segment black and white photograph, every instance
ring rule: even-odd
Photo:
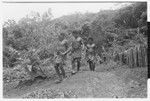
[[[148,2],[126,1],[51,1],[47,2],[37,1],[8,1],[4,0],[2,3],[2,59],[2,65],[1,69],[2,73],[2,95],[3,99],[54,99],[63,98],[67,99],[74,98],[111,98],[115,99],[124,98],[148,98],[148,89],[147,85],[148,77],[148,56],[147,58],[148,50],[148,32],[147,19],[148,11],[147,13]]]

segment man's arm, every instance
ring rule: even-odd
[[[63,52],[60,53],[63,55],[65,55],[70,52],[72,48],[70,47],[67,51]]]

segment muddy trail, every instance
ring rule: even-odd
[[[108,69],[104,70],[100,69],[100,66],[95,69],[97,70],[93,72],[88,70],[82,70],[76,74],[72,76],[71,75],[70,73],[66,73],[68,77],[61,82],[62,83],[57,84],[54,82],[57,78],[56,76],[52,78],[46,79],[36,78],[35,82],[27,81],[27,82],[16,87],[6,92],[3,92],[4,96],[4,98],[118,98],[137,97],[145,97],[147,96],[146,91],[147,87],[145,83],[143,82],[146,82],[146,74],[142,74],[145,76],[141,76],[140,79],[145,81],[139,81],[134,77],[135,75],[130,76],[132,77],[126,77],[128,76],[132,73],[130,69],[124,69],[120,68],[114,69],[116,68]],[[145,73],[146,69],[138,69],[138,71],[136,70],[131,70],[138,73],[138,75],[142,73]],[[103,67],[105,68],[109,66],[107,66],[101,65],[101,68]]]

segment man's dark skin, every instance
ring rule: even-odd
[[[89,63],[90,70],[93,71],[95,70],[95,65],[94,58],[96,54],[95,49],[96,47],[93,41],[93,38],[90,37],[88,40],[88,42],[86,46],[87,48],[86,53],[88,58],[87,62]]]

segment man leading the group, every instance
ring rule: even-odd
[[[59,81],[55,83],[60,83],[63,79],[64,78],[66,77],[64,68],[66,59],[66,55],[70,52],[70,49],[66,49],[65,46],[66,41],[62,41],[62,43],[61,41],[57,48],[55,52],[54,59],[54,67],[58,76],[59,76]]]

